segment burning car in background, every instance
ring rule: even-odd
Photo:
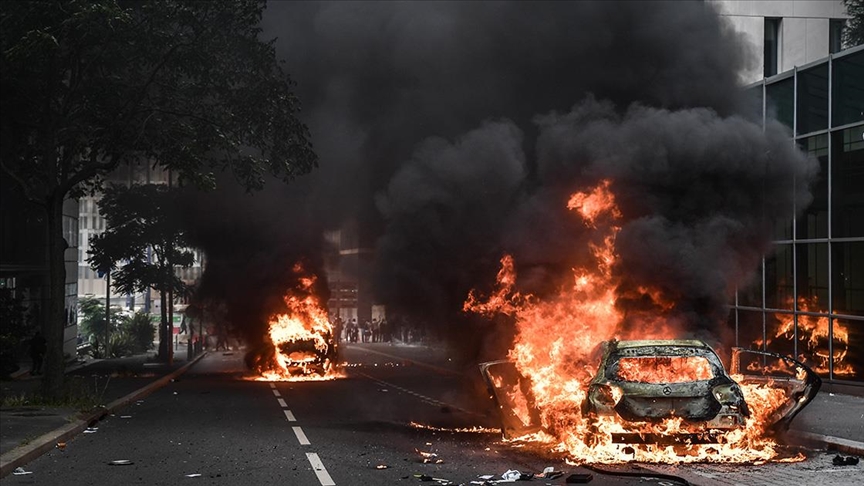
[[[317,277],[306,272],[300,264],[296,264],[292,270],[297,277],[297,284],[288,290],[283,297],[284,311],[273,314],[267,324],[267,332],[260,346],[247,355],[247,365],[265,380],[332,379],[337,377],[334,367],[338,359],[338,350],[333,327],[329,321],[327,311],[314,291]]]
[[[748,398],[756,401],[765,430],[784,430],[797,413],[813,399],[821,385],[821,380],[812,370],[795,359],[772,353],[734,348],[730,375],[710,346],[699,340],[646,340],[618,341],[614,340],[601,343],[601,356],[597,372],[587,385],[580,411],[586,432],[582,437],[586,443],[685,445],[718,443],[734,440],[725,433],[746,427],[753,418]],[[512,362],[506,360],[480,364],[481,371],[498,407],[505,437],[514,438],[542,431],[555,437],[557,424],[542,424],[529,381],[519,373]],[[767,388],[775,391],[770,411],[756,396],[749,397],[748,391]],[[670,420],[677,425],[669,428]]]

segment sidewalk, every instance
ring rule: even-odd
[[[74,364],[67,369],[67,381],[73,381],[77,388],[88,395],[101,398],[102,406],[95,409],[83,411],[72,407],[58,407],[28,406],[23,399],[26,394],[36,390],[40,385],[39,378],[30,376],[29,372],[19,373],[16,380],[0,382],[0,397],[15,402],[22,396],[21,404],[0,408],[0,477],[4,477],[16,468],[23,465],[54,447],[59,442],[69,440],[103,417],[153,392],[184,372],[207,352],[188,362],[185,347],[175,348],[174,363],[169,365],[152,361],[153,353],[129,357],[88,361]]]

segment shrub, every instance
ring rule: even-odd
[[[133,354],[146,352],[152,348],[156,330],[152,322],[150,314],[142,311],[137,311],[133,317],[126,322],[123,328],[123,334],[129,338]]]

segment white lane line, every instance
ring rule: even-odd
[[[307,453],[306,455],[322,486],[335,486],[335,484],[317,454],[318,453]]]
[[[271,389],[275,389],[276,387],[275,383],[271,382],[269,384]]]
[[[451,409],[459,411],[463,413],[480,416],[481,414],[464,409],[460,407],[443,402],[423,395],[391,383],[377,379],[365,373],[360,372],[359,374],[385,387],[392,388],[413,396],[417,398],[421,401],[434,406],[445,406]]]
[[[302,445],[310,445],[311,443],[310,442],[303,431],[301,427],[297,426],[292,427],[292,428],[301,446]]]
[[[284,410],[284,413],[288,421],[294,422],[297,420],[296,419],[291,410]]]
[[[281,394],[278,389],[273,389],[272,391],[274,395],[274,396],[279,397],[281,396]]]
[[[284,399],[281,398],[277,399],[277,400],[279,404],[282,408],[287,408],[287,404]]]

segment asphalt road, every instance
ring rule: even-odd
[[[241,484],[332,485],[420,485],[441,483],[435,481],[423,482],[416,475],[453,480],[453,484],[469,484],[483,474],[500,478],[507,470],[538,473],[549,465],[568,474],[590,472],[564,463],[562,458],[508,444],[495,431],[461,432],[453,429],[468,427],[494,428],[495,422],[473,376],[477,369],[460,370],[444,353],[417,348],[359,345],[346,347],[344,354],[350,365],[345,367],[346,378],[321,382],[263,382],[250,380],[243,369],[241,353],[209,354],[178,380],[99,423],[97,432],[79,435],[62,449],[55,449],[26,465],[31,474],[2,478],[1,484],[67,485],[72,484],[198,484],[231,485]],[[648,476],[647,470],[623,465],[620,469],[645,476],[628,478],[601,475],[594,471],[594,484],[675,484]],[[536,479],[529,484],[564,484],[564,477],[551,481]],[[424,362],[427,366],[399,359],[398,355]],[[421,452],[430,454],[426,463]]]

